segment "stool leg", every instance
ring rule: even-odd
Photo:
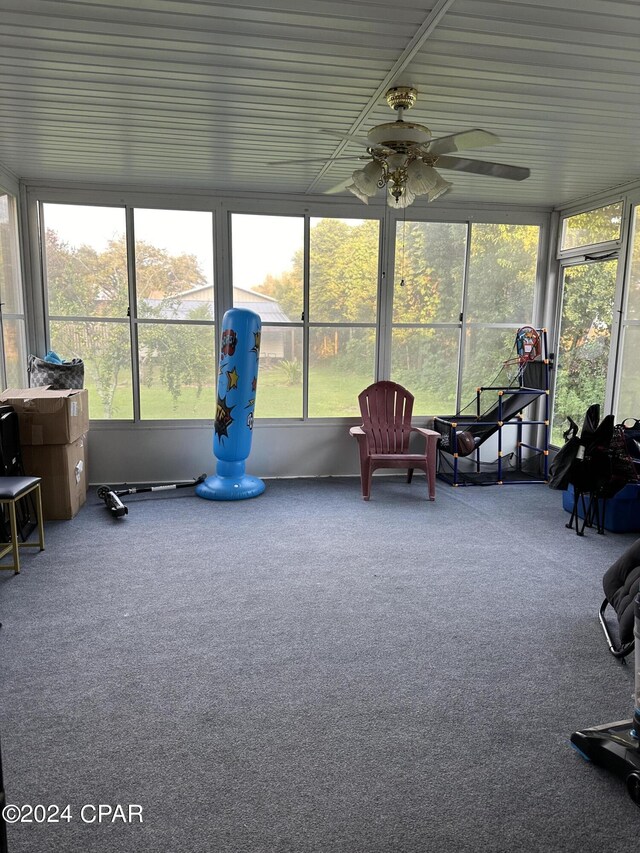
[[[20,572],[18,537],[16,513],[16,502],[12,500],[9,504],[10,523],[11,529],[12,547],[14,566],[14,573],[16,574]]]
[[[39,482],[36,487],[36,496],[38,519],[39,542],[40,550],[42,552],[45,548],[44,535],[43,514],[41,492],[41,487]]]

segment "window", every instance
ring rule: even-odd
[[[409,388],[416,397],[414,411],[418,414],[448,414],[474,401],[477,386],[493,384],[505,360],[512,356],[517,328],[533,323],[537,260],[540,231],[539,226],[478,223],[414,223],[397,224],[391,370],[392,378]],[[461,384],[457,381],[462,357]]]
[[[213,301],[213,252],[212,213],[206,212],[137,209],[133,211],[134,246],[133,251],[137,296],[132,302],[125,208],[46,203],[42,205],[44,262],[48,304],[50,345],[62,358],[81,357],[85,363],[85,385],[89,389],[91,417],[95,419],[131,419],[134,415],[134,383],[138,384],[141,419],[214,418],[216,366]],[[135,375],[132,360],[132,332],[137,342]]]
[[[259,373],[255,412],[256,417],[287,418],[301,418],[303,414],[304,217],[231,214],[233,301],[234,306],[255,311],[262,319]]]
[[[0,308],[2,348],[3,387],[25,387],[27,383],[26,373],[27,359],[23,293],[18,244],[17,213],[15,198],[7,193],[0,191]]]
[[[379,250],[379,221],[373,220],[311,218],[306,226],[304,217],[269,216],[232,214],[233,304],[256,311],[262,317],[263,327],[256,413],[257,417],[302,418],[306,412],[311,418],[354,416],[358,414],[357,395],[375,376],[376,335]],[[309,283],[305,294],[305,264],[304,245],[305,227],[309,227]]]
[[[44,266],[48,300],[50,346],[62,359],[83,358],[85,365],[85,385],[89,390],[91,418],[133,418],[133,408],[130,323],[128,316],[129,298],[125,208],[53,204],[44,204],[42,208]]]
[[[456,410],[460,335],[468,228],[466,223],[399,222],[396,226],[395,279],[393,311],[391,378],[411,390],[415,397],[414,414],[444,414]]]
[[[565,218],[562,224],[561,251],[570,250],[582,247],[619,240],[621,235],[621,228],[623,207],[622,202],[616,203]]]
[[[474,398],[478,386],[495,384],[495,378],[502,368],[504,361],[514,356],[515,334],[519,327],[533,324],[537,261],[540,232],[539,226],[523,225],[475,223],[471,226],[468,279],[465,316],[465,332],[461,403],[464,407]]]
[[[42,249],[49,345],[63,358],[83,358],[92,419],[175,420],[214,420],[218,356],[215,343],[216,313],[229,303],[256,311],[263,321],[255,417],[279,419],[358,418],[358,394],[378,377],[390,376],[414,393],[416,416],[452,413],[475,399],[475,386],[491,384],[514,347],[515,330],[534,321],[534,297],[540,228],[536,224],[397,221],[395,235],[395,269],[392,283],[381,274],[381,219],[234,212],[228,214],[231,280],[219,294],[214,285],[214,216],[212,211],[41,202]],[[7,323],[4,335],[14,349],[20,329]],[[18,309],[10,319],[25,326]]]
[[[138,341],[138,362],[140,389],[140,414],[142,419],[176,419],[213,418],[215,414],[217,371],[214,325],[213,225],[211,212],[146,209],[135,208],[134,215],[136,296]]]
[[[599,262],[577,264],[564,269],[562,285],[562,308],[556,360],[556,378],[552,432],[552,443],[558,445],[563,443],[562,433],[568,415],[581,426],[586,409],[592,404],[599,403],[603,414],[605,410],[607,380],[618,260],[612,259]]]
[[[622,237],[623,201],[614,203],[564,218],[562,225],[560,256],[562,265],[558,338],[556,346],[556,362],[551,441],[555,445],[561,445],[569,416],[581,426],[587,407],[599,403],[602,416],[612,409],[614,357],[619,345],[619,335],[613,331],[620,307],[617,294],[618,263],[617,250]],[[629,374],[624,374],[621,385],[621,401],[626,397]],[[622,351],[633,342],[634,336],[631,331],[625,341]],[[629,298],[629,321],[633,316],[633,294]],[[598,246],[595,257],[584,250],[591,246]],[[632,270],[631,292],[635,276]]]
[[[358,394],[375,380],[377,299],[379,268],[379,222],[375,220],[317,218],[310,221],[309,327],[309,394],[308,411],[310,417],[346,417],[359,415]]]
[[[618,422],[631,417],[636,418],[640,417],[640,375],[638,369],[638,354],[640,347],[640,207],[635,207],[630,255],[629,272],[626,301],[622,324],[622,341],[619,377],[618,402],[616,413]]]

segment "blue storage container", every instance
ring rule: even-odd
[[[611,532],[635,532],[640,531],[640,484],[629,483],[620,490],[614,497],[607,499],[604,514],[604,528]],[[572,512],[574,501],[574,491],[571,485],[563,493],[563,508],[568,512]],[[580,519],[585,518],[581,499],[578,503],[578,512]],[[603,501],[600,499],[600,511],[602,512]]]

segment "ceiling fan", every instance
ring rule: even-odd
[[[451,189],[452,183],[443,179],[435,168],[466,172],[520,181],[530,176],[528,168],[449,155],[454,152],[497,144],[500,140],[495,134],[477,128],[434,139],[429,129],[421,124],[405,121],[402,114],[414,106],[418,93],[414,87],[397,86],[388,90],[385,96],[388,104],[398,115],[397,120],[374,126],[364,138],[334,133],[333,135],[366,146],[366,154],[360,155],[359,159],[369,161],[364,167],[353,172],[351,184],[342,183],[328,192],[338,192],[347,189],[366,204],[382,188],[387,188],[387,200],[390,206],[403,208],[411,205],[417,196],[426,196],[430,203]],[[331,161],[353,159],[349,157],[330,158]],[[290,162],[311,162],[307,160]]]

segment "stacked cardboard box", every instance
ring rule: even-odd
[[[9,389],[0,394],[0,402],[11,405],[18,414],[23,460],[26,474],[42,477],[43,514],[46,520],[73,518],[86,500],[87,481],[86,464],[86,442],[89,425],[88,404],[88,392],[84,390],[63,390],[55,391],[43,388]]]

